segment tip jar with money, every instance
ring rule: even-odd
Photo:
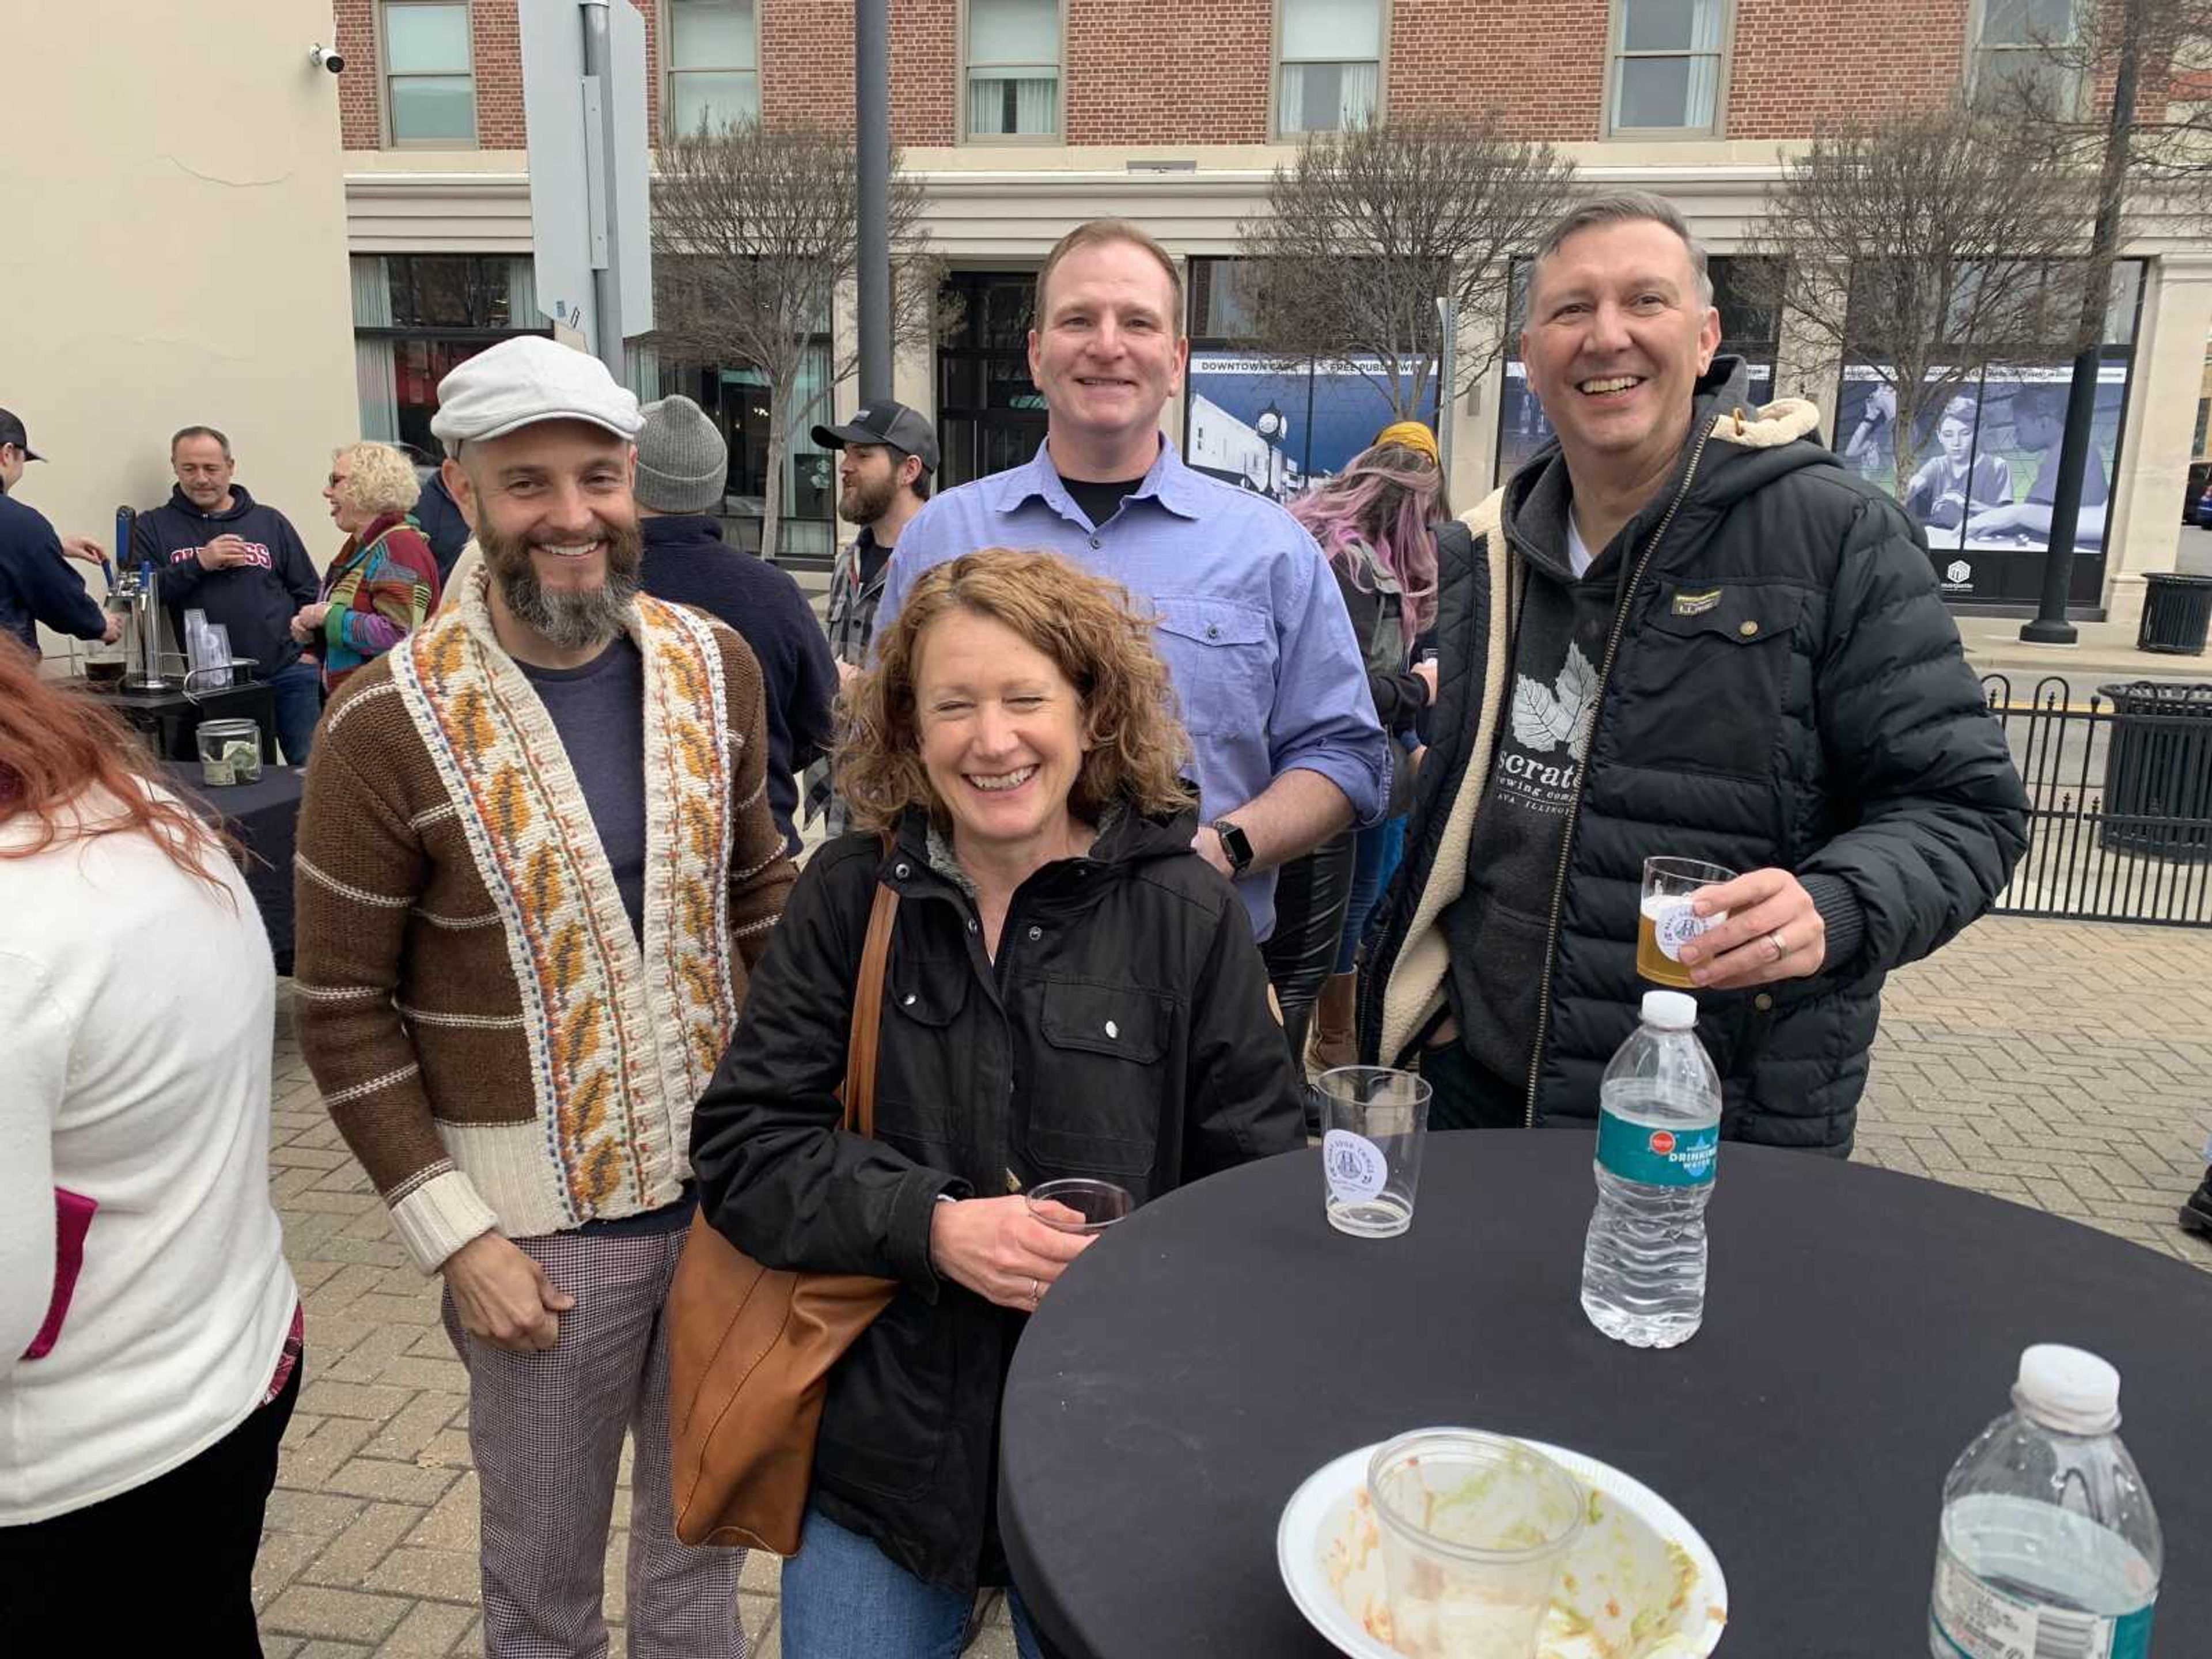
[[[262,769],[261,731],[257,722],[251,719],[227,718],[201,721],[197,727],[197,746],[205,786],[223,787],[259,781]]]

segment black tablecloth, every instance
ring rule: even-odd
[[[297,819],[305,772],[300,769],[265,765],[259,781],[210,788],[204,784],[199,764],[164,763],[169,787],[210,820],[218,817],[248,852],[244,874],[267,929],[277,973],[289,975],[293,970],[294,950],[293,866]]]
[[[159,759],[191,763],[197,777],[197,727],[203,720],[240,718],[254,720],[259,726],[264,766],[274,764],[277,757],[274,691],[267,683],[252,682],[229,688],[198,692],[189,698],[180,690],[151,691],[105,689],[96,695],[145,737]]]
[[[1454,1423],[1545,1439],[1605,1459],[1667,1496],[1712,1545],[1729,1581],[1732,1619],[1721,1653],[1757,1659],[1922,1656],[1942,1481],[1953,1460],[2008,1401],[2020,1348],[2036,1340],[2069,1340],[2102,1353],[2122,1372],[2124,1431],[2161,1514],[2167,1553],[2153,1650],[2165,1659],[2212,1650],[2212,1275],[2078,1225],[1967,1191],[1808,1154],[1725,1145],[1710,1216],[1711,1263],[1705,1327],[1684,1347],[1655,1353],[1613,1345],[1589,1326],[1577,1301],[1583,1238],[1594,1195],[1588,1132],[1432,1133],[1412,1231],[1395,1241],[1358,1241],[1327,1227],[1317,1153],[1286,1155],[1169,1194],[1102,1237],[1044,1300],[1015,1354],[1005,1401],[1000,1514],[1018,1583],[1046,1634],[1071,1656],[1322,1656],[1334,1650],[1304,1622],[1279,1580],[1274,1536],[1281,1509],[1306,1475],[1340,1453],[1417,1426]]]

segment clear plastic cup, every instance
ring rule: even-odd
[[[1686,990],[1694,987],[1690,970],[1680,962],[1680,946],[1729,919],[1725,911],[1700,918],[1692,914],[1691,904],[1696,893],[1706,887],[1735,880],[1737,872],[1723,866],[1695,860],[1653,856],[1644,860],[1640,896],[1636,965],[1639,975],[1649,982]]]
[[[1327,1219],[1334,1229],[1358,1237],[1381,1239],[1405,1233],[1412,1222],[1431,1098],[1431,1085],[1416,1073],[1389,1068],[1353,1066],[1328,1070],[1314,1085],[1323,1103],[1322,1164]]]
[[[1532,1659],[1564,1556],[1583,1523],[1586,1498],[1579,1484],[1554,1462],[1509,1437],[1463,1430],[1424,1430],[1401,1436],[1379,1448],[1370,1460],[1367,1486],[1378,1517],[1395,1648],[1413,1659]]]
[[[1063,1232],[1083,1235],[1098,1234],[1130,1212],[1134,1204],[1129,1191],[1113,1182],[1091,1178],[1069,1177],[1046,1182],[1030,1189],[1026,1196],[1030,1213],[1046,1224]],[[1048,1212],[1042,1206],[1057,1205],[1074,1212],[1080,1219],[1071,1221],[1066,1215]]]

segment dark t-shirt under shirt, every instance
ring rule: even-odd
[[[519,664],[548,710],[577,778],[635,934],[641,940],[646,830],[643,757],[644,691],[641,655],[634,642],[623,635],[582,667],[562,670]]]
[[[1101,482],[1069,479],[1063,476],[1060,481],[1077,506],[1084,512],[1094,528],[1103,526],[1117,513],[1124,499],[1141,487],[1143,477],[1126,481]]]

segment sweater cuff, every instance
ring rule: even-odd
[[[1863,906],[1847,882],[1838,876],[1822,873],[1802,878],[1802,883],[1822,920],[1826,931],[1826,957],[1820,970],[1837,973],[1857,957],[1865,938]]]
[[[497,1230],[497,1216],[483,1201],[468,1176],[449,1164],[424,1171],[400,1198],[390,1202],[390,1210],[402,1243],[424,1275],[434,1275],[453,1254],[480,1236]]]

